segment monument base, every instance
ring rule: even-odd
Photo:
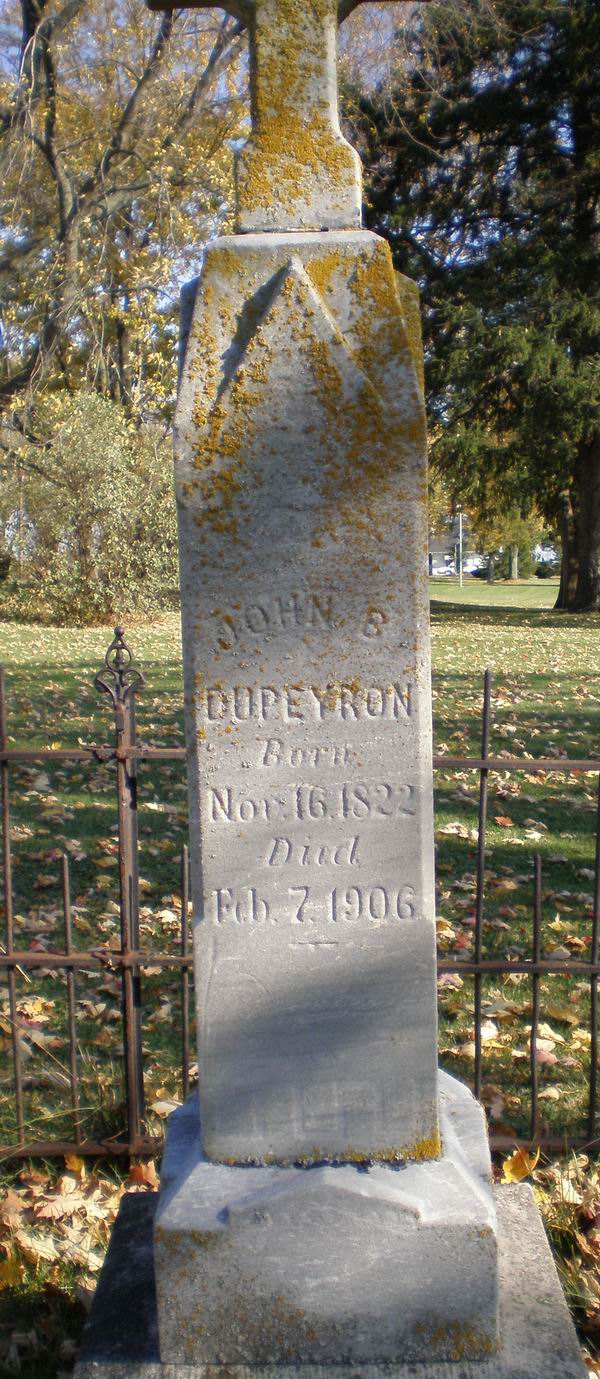
[[[395,1164],[284,1166],[232,1166],[207,1160],[201,1153],[198,1099],[192,1097],[169,1121],[154,1239],[160,1353],[164,1363],[219,1366],[328,1365],[485,1358],[498,1347],[496,1223],[486,1129],[482,1109],[464,1085],[443,1073],[439,1076],[439,1118],[443,1149],[440,1159]]]
[[[129,1195],[123,1202],[84,1337],[74,1379],[542,1379],[586,1379],[586,1371],[537,1208],[528,1185],[504,1187],[495,1191],[498,1223],[500,1323],[500,1347],[495,1355],[481,1362],[424,1363],[415,1365],[273,1366],[259,1368],[161,1364],[159,1356],[153,1252],[153,1228],[158,1199],[153,1195]]]

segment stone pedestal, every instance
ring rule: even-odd
[[[153,1223],[157,1202],[156,1196],[131,1195],[123,1201],[85,1334],[74,1379],[586,1379],[587,1374],[530,1186],[504,1187],[494,1192],[498,1223],[498,1258],[500,1342],[497,1352],[480,1361],[462,1359],[458,1339],[454,1357],[448,1361],[387,1364],[372,1363],[298,1366],[289,1363],[259,1367],[164,1363],[160,1358],[156,1308],[153,1250]]]
[[[155,1259],[162,1360],[169,1363],[235,1366],[360,1364],[487,1357],[497,1349],[497,1286],[496,1223],[483,1112],[465,1087],[446,1075],[440,1077],[441,1158],[427,1162],[369,1166],[315,1164],[311,1167],[230,1167],[214,1164],[200,1154],[198,1103],[195,1098],[171,1117],[161,1177],[161,1198],[155,1225]]]

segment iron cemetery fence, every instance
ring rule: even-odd
[[[181,1079],[184,1097],[190,1089],[190,976],[188,851],[182,847],[180,871],[181,921],[178,952],[168,953],[141,949],[138,859],[138,763],[184,760],[185,748],[146,746],[136,735],[135,695],[144,688],[144,678],[135,664],[122,629],[118,628],[93,685],[110,701],[114,718],[114,738],[112,744],[71,749],[9,747],[5,673],[0,667],[0,761],[5,942],[0,948],[0,969],[6,973],[17,1141],[0,1146],[2,1158],[73,1153],[88,1155],[139,1155],[155,1153],[163,1142],[146,1131],[141,1020],[143,971],[168,969],[179,975],[180,1003]],[[439,957],[438,973],[473,978],[474,1053],[473,1092],[481,1097],[483,1068],[482,985],[484,977],[526,974],[532,986],[532,1016],[529,1043],[530,1137],[548,1151],[600,1143],[598,1121],[598,999],[600,912],[600,759],[490,757],[489,752],[491,716],[491,675],[485,672],[480,757],[436,756],[433,767],[444,772],[478,772],[479,782],[473,957]],[[531,956],[492,958],[484,957],[485,858],[489,776],[491,772],[512,773],[590,772],[598,776],[591,938],[586,960],[542,955],[542,868],[539,853],[535,858],[532,879]],[[15,949],[11,832],[11,767],[26,764],[115,764],[118,840],[120,937],[118,947],[97,945],[84,951],[73,944],[69,857],[64,854],[61,869],[63,951]],[[590,1045],[586,1132],[562,1137],[549,1135],[540,1124],[538,1073],[538,1041],[541,1015],[540,983],[545,976],[575,976],[589,984],[589,1025]],[[18,982],[37,970],[65,972],[68,1055],[67,1087],[72,1138],[37,1140],[27,1134],[22,1053],[20,1041]],[[96,970],[117,975],[120,990],[127,1134],[95,1139],[84,1134],[81,1108],[76,996],[77,973]],[[492,1147],[502,1149],[530,1141],[492,1131]]]

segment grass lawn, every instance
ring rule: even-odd
[[[552,609],[557,597],[559,580],[552,578],[545,580],[534,578],[513,583],[495,581],[491,586],[484,580],[470,576],[464,576],[462,589],[459,585],[457,577],[433,577],[429,580],[431,601],[441,601],[485,609],[495,608],[530,609],[536,611]]]
[[[453,756],[479,752],[483,671],[489,665],[494,675],[492,755],[600,757],[600,616],[567,616],[552,612],[556,582],[533,580],[515,586],[431,579],[435,751]],[[530,955],[533,858],[539,851],[543,865],[543,948],[585,958],[590,946],[597,777],[559,772],[545,775],[500,773],[490,778],[484,949],[487,955]],[[118,934],[116,832],[113,767],[53,765],[15,768],[11,773],[17,946],[62,947],[59,875],[61,853],[70,853],[76,941],[82,947],[116,940]],[[50,629],[0,623],[0,658],[7,670],[10,744],[86,745],[111,739],[111,706],[91,688],[113,630]],[[140,867],[142,879],[142,942],[160,947],[178,946],[179,855],[187,832],[184,764],[140,765]],[[547,1128],[560,1135],[584,1128],[589,1060],[588,989],[584,981],[549,978],[541,982],[540,1107]],[[64,975],[51,973],[31,982],[19,979],[19,1037],[24,1059],[27,1129],[33,1138],[69,1135]],[[436,823],[439,943],[444,954],[468,957],[473,945],[478,774],[436,772]],[[531,990],[527,978],[512,974],[485,984],[484,1099],[494,1125],[507,1133],[527,1133],[529,1105],[527,1082]],[[78,974],[77,991],[84,1129],[91,1135],[114,1133],[123,1127],[120,1017],[117,985],[109,975]],[[139,699],[138,726],[142,740],[163,746],[183,744],[179,624],[176,614],[126,629],[148,683]],[[148,1104],[179,1096],[179,985],[168,973],[144,976],[144,1039]],[[448,1070],[468,1079],[473,1069],[472,982],[458,975],[440,989],[440,1058]],[[4,1054],[0,1142],[16,1135],[9,1080],[10,1054],[7,990],[0,990],[0,1043]],[[22,1379],[50,1379],[61,1360],[59,1325],[43,1359],[22,1353]],[[21,1330],[27,1326],[31,1277],[41,1289],[52,1284],[53,1259],[40,1263],[32,1246],[23,1280]],[[62,1307],[79,1307],[61,1272],[57,1284]],[[25,1182],[21,1193],[31,1194],[30,1226],[35,1214],[35,1185]],[[3,1314],[0,1304],[0,1361]],[[60,1237],[60,1220],[50,1225]]]

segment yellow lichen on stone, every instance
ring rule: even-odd
[[[298,354],[303,374],[308,370],[318,409],[306,417],[305,434],[320,456],[315,478],[322,499],[310,538],[316,546],[327,540],[338,543],[352,533],[356,559],[373,560],[374,545],[391,519],[400,531],[411,502],[425,500],[424,448],[425,436],[417,292],[407,280],[396,281],[388,247],[377,241],[357,253],[350,236],[347,244],[315,245],[310,254],[299,253],[302,269],[285,274],[279,288],[288,310],[287,347]],[[241,271],[246,256],[223,245],[211,250],[212,269],[205,277],[202,320],[195,349],[201,383],[192,418],[199,432],[194,463],[200,482],[198,523],[207,522],[217,531],[237,537],[239,520],[259,473],[245,474],[245,457],[253,452],[273,359],[269,326],[268,287],[258,247],[249,244],[249,260]],[[271,263],[272,282],[291,263]],[[230,382],[225,372],[237,350],[239,357]],[[318,325],[319,307],[309,283],[323,307],[322,328]]]
[[[245,448],[253,433],[252,413],[257,400],[255,385],[263,385],[267,378],[266,361],[258,358],[239,368],[230,385],[227,406],[224,394],[219,398],[219,389],[222,384],[221,349],[214,323],[215,315],[219,317],[225,339],[232,334],[232,307],[218,295],[214,281],[209,280],[204,287],[203,329],[197,347],[196,355],[201,382],[197,391],[191,419],[198,431],[198,441],[194,457],[194,467],[199,472],[202,503],[194,518],[200,527],[205,521],[216,531],[235,540],[238,534],[238,520],[233,510],[235,500],[243,486],[243,464]],[[235,255],[222,250],[219,254],[219,270],[230,271]]]
[[[485,1334],[472,1324],[450,1321],[429,1326],[418,1325],[416,1329],[426,1338],[433,1351],[440,1351],[447,1354],[450,1361],[455,1363],[472,1360],[482,1360],[495,1354],[499,1346],[498,1339]]]
[[[359,223],[359,160],[341,133],[338,123],[335,87],[335,55],[338,0],[256,0],[250,25],[252,137],[239,157],[237,169],[237,198],[240,223],[259,212],[285,229],[296,221],[305,227],[310,223],[319,229],[331,208],[338,217],[347,206],[348,224]]]
[[[241,208],[252,211],[264,207],[275,198],[278,205],[292,212],[299,201],[306,201],[311,180],[319,180],[322,197],[335,196],[346,180],[355,181],[355,159],[349,145],[333,135],[328,120],[314,115],[310,123],[291,110],[283,121],[278,116],[263,120],[260,127],[260,139],[245,155],[238,176],[238,194]]]
[[[225,277],[247,279],[247,264],[244,258],[227,246],[225,242],[220,241],[216,263],[216,267],[220,276]]]
[[[242,1159],[226,1158],[218,1158],[218,1162],[232,1167],[239,1163],[261,1166],[295,1166],[306,1167],[321,1163],[347,1164],[360,1166],[379,1163],[397,1164],[409,1161],[416,1162],[423,1162],[439,1158],[442,1151],[441,1142],[438,1132],[434,1131],[431,1135],[416,1143],[403,1146],[387,1147],[368,1153],[348,1147],[344,1150],[332,1154],[316,1144],[310,1153],[289,1158],[267,1153],[259,1159],[246,1156]]]
[[[344,256],[342,252],[338,249],[311,258],[306,265],[306,270],[315,288],[321,296],[325,297],[328,291],[332,289],[334,276],[342,270]]]
[[[336,445],[331,446],[323,494],[355,531],[372,537],[381,519],[390,520],[389,504],[394,493],[398,503],[397,471],[406,461],[414,473],[411,457],[425,450],[425,421],[422,400],[409,386],[413,363],[408,334],[396,288],[388,246],[377,245],[374,254],[357,258],[351,280],[351,291],[356,304],[352,328],[357,344],[354,355],[357,365],[365,375],[363,387],[340,414],[330,416]],[[383,369],[390,360],[409,366],[407,405],[404,415],[398,409],[392,416],[378,385]],[[424,469],[421,478],[412,480],[412,496],[426,501]]]
[[[420,296],[417,284],[402,274],[396,273],[396,284],[403,312],[406,329],[408,346],[414,364],[422,395],[425,388],[422,326],[420,306]]]

